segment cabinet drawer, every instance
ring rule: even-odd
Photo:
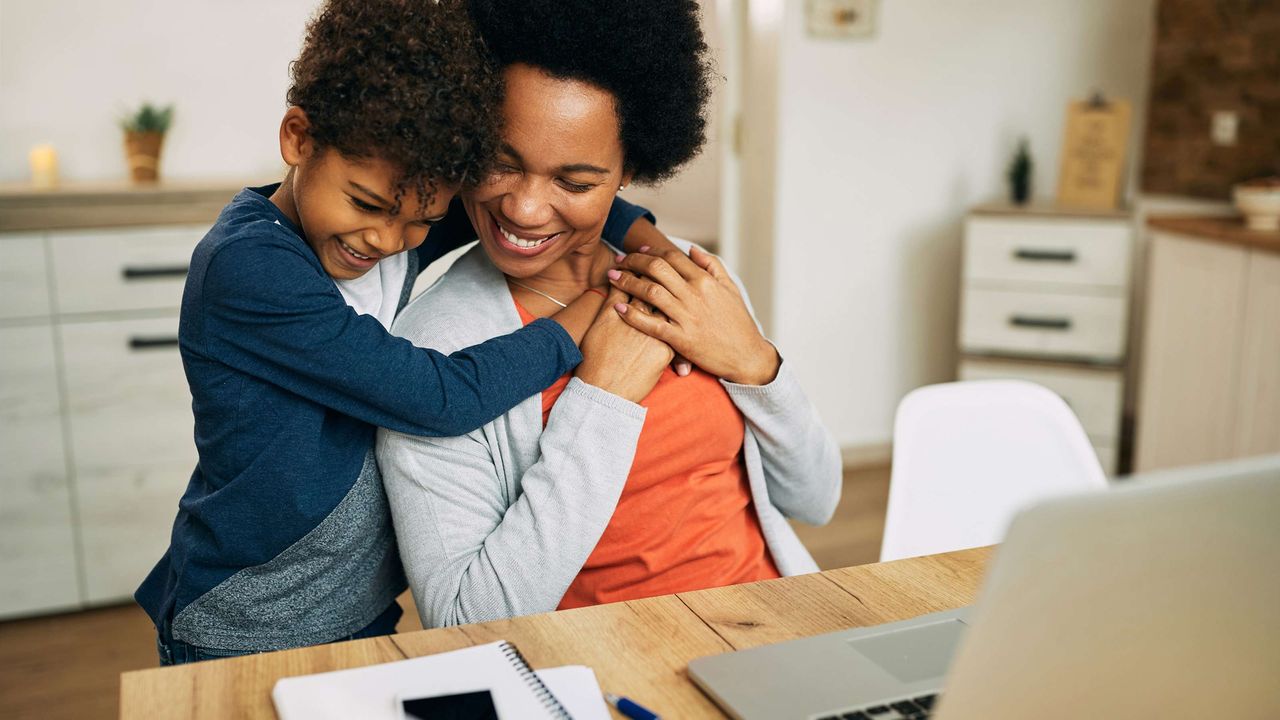
[[[961,318],[961,347],[967,351],[981,353],[1011,353],[1063,358],[1076,358],[1097,361],[1117,361],[1123,357],[1127,309],[1124,297],[996,290],[972,287],[966,289]]]
[[[54,233],[50,235],[58,312],[67,313],[152,309],[175,309],[179,307],[187,269],[194,246],[208,229],[205,225]]]
[[[35,326],[0,328],[0,539],[0,618],[77,606],[80,601],[71,513],[69,484],[66,471],[52,326],[45,324]]]
[[[1127,223],[1093,220],[1047,221],[1043,220],[991,218],[978,216],[967,219],[965,239],[965,281],[1023,282],[1118,288],[1128,287],[1132,230]]]
[[[1036,383],[1052,390],[1064,399],[1076,415],[1085,431],[1095,444],[1115,445],[1119,435],[1122,398],[1122,379],[1120,370],[1101,370],[967,358],[961,362],[958,375],[961,380],[1019,379]]]
[[[30,234],[0,234],[0,256],[3,260],[0,264],[0,319],[6,319],[47,316],[50,312],[50,306],[43,239],[40,235]]]
[[[166,548],[177,504],[196,461],[190,398],[176,344],[177,317],[141,320],[65,323],[60,328],[65,356],[67,400],[80,520],[87,602],[95,603],[129,597]]]

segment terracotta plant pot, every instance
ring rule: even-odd
[[[164,138],[164,134],[159,132],[125,132],[125,151],[133,182],[138,183],[153,183],[158,181],[160,156]]]

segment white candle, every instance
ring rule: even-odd
[[[53,146],[45,144],[36,146],[31,149],[29,156],[29,161],[33,185],[38,188],[52,188],[58,185],[58,163],[57,152]]]

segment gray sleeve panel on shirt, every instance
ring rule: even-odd
[[[770,502],[787,516],[809,524],[822,525],[829,521],[838,503],[842,486],[842,463],[838,448],[785,361],[780,365],[777,377],[769,384],[761,386],[740,385],[721,380],[731,399],[742,414],[758,445]]]
[[[629,473],[645,413],[643,408],[574,378],[559,399],[539,440],[540,457],[519,477],[509,477],[512,449],[503,445],[508,429],[498,427],[509,415],[466,436],[450,438],[413,437],[383,430],[378,435],[378,458],[392,510],[401,555],[425,627],[479,622],[553,610],[580,570],[608,524]]]

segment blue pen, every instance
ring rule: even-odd
[[[611,693],[605,693],[605,697],[608,703],[624,715],[635,720],[659,720],[659,716],[646,708],[625,697],[621,697]]]

